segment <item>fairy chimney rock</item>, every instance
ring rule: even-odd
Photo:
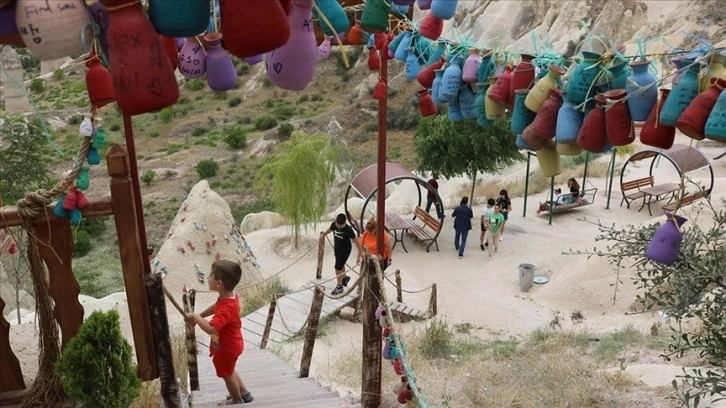
[[[12,47],[8,46],[4,46],[0,55],[0,65],[4,73],[0,78],[0,103],[5,103],[5,113],[9,115],[22,114],[29,112],[31,109],[23,79],[23,69],[18,55]]]

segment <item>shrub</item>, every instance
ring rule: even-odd
[[[450,354],[452,349],[453,333],[448,326],[448,322],[441,320],[432,320],[426,327],[422,336],[420,349],[423,355],[429,358],[439,358],[446,357]]]
[[[309,99],[309,97],[306,93],[305,95],[301,95],[298,100],[298,102],[307,102]]]
[[[151,131],[148,136],[151,138],[155,138],[159,136],[161,134],[157,131]],[[138,156],[137,154],[137,158],[139,158]]]
[[[255,129],[263,131],[271,129],[277,126],[277,120],[271,116],[267,115],[256,118],[254,123]]]
[[[56,373],[60,376],[64,391],[75,401],[85,406],[101,406],[109,408],[126,408],[139,396],[141,383],[136,374],[136,370],[132,363],[132,347],[121,334],[118,311],[113,310],[106,312],[94,311],[81,326],[77,334],[69,342],[55,366]]]
[[[92,237],[97,237],[103,233],[106,229],[106,225],[105,221],[107,217],[95,217],[91,218],[85,218],[80,225],[80,228],[86,232]]]
[[[204,135],[207,131],[207,128],[203,127],[199,126],[201,127],[195,127],[192,132],[192,136],[196,137]]]
[[[141,174],[141,181],[145,183],[148,187],[151,185],[156,175],[156,174],[154,170],[148,170]]]
[[[82,121],[84,118],[84,116],[82,115],[74,115],[69,118],[68,123],[70,125],[79,125]]]
[[[173,110],[171,107],[166,107],[168,108],[163,108],[158,114],[158,116],[159,120],[163,123],[170,123],[174,115]]]
[[[110,132],[111,131],[116,131],[120,130],[120,125],[118,124],[114,124],[109,127]]]
[[[228,145],[230,147],[234,149],[241,149],[247,146],[247,135],[245,130],[243,130],[241,126],[236,125],[224,129],[224,134],[223,139]]]
[[[42,93],[45,89],[44,83],[43,79],[39,78],[35,78],[31,81],[30,86],[30,88],[31,92],[36,93]]]
[[[230,107],[234,107],[240,104],[241,104],[242,100],[240,97],[234,97],[228,101],[228,106]]]
[[[278,134],[282,139],[286,139],[290,137],[292,133],[295,129],[293,125],[289,122],[285,122],[285,123],[280,124],[278,128]]]
[[[62,69],[58,68],[54,70],[52,74],[52,78],[57,81],[63,79],[64,75],[64,73]]]
[[[249,65],[245,64],[241,64],[236,67],[236,72],[239,77],[248,73],[250,68]]]
[[[219,168],[219,164],[214,160],[212,159],[200,160],[196,165],[196,170],[198,175],[200,179],[204,179],[209,178],[216,176]]]
[[[82,257],[88,254],[92,248],[91,237],[88,232],[83,229],[78,229],[75,234],[74,240],[73,253],[73,258]]]
[[[191,79],[187,84],[188,88],[193,91],[197,91],[202,89],[205,87],[205,83],[203,80],[199,79]]]
[[[268,88],[272,87],[271,80],[270,82],[269,78],[265,77],[263,80],[263,88]]]

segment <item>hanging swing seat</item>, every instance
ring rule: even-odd
[[[550,213],[554,214],[589,205],[594,203],[595,197],[597,193],[598,189],[595,187],[582,191],[576,200],[569,201],[565,202],[555,202],[553,210],[547,209],[543,209],[540,213],[540,215]],[[569,194],[561,197],[565,197],[570,198]]]

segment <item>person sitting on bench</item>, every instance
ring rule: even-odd
[[[564,198],[567,197],[572,197],[568,194],[563,197],[561,188],[557,188],[553,191],[556,195],[554,201],[555,206],[565,203]],[[550,211],[550,202],[540,202],[537,210],[537,214],[539,214],[543,211]]]

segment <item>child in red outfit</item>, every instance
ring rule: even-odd
[[[213,263],[210,275],[208,279],[209,289],[218,292],[219,296],[217,302],[200,313],[191,313],[186,316],[190,324],[197,324],[202,330],[211,335],[210,352],[217,376],[223,379],[229,393],[228,404],[248,403],[253,401],[253,396],[246,388],[240,376],[235,370],[237,359],[242,354],[244,347],[241,329],[239,299],[234,289],[241,279],[241,268],[236,262],[221,260]],[[204,318],[213,314],[213,318],[209,322]]]

